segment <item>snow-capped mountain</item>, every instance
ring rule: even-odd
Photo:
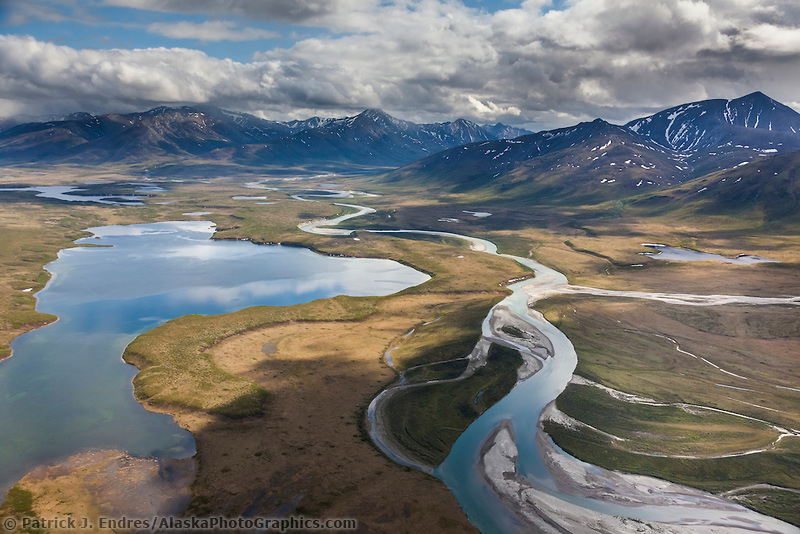
[[[665,187],[722,169],[737,168],[770,156],[800,150],[800,113],[758,92],[733,100],[709,100],[673,107],[620,126],[598,120],[555,130],[508,138],[520,131],[500,124],[484,127],[463,119],[425,125],[401,120],[375,108],[341,119],[312,118],[302,121],[278,122],[207,106],[161,107],[142,113],[102,115],[75,114],[64,120],[22,124],[0,131],[0,161],[7,163],[168,163],[195,160],[278,169],[305,166],[329,170],[395,168],[406,165],[386,176],[391,180],[408,180],[421,186],[463,191],[486,187],[500,194],[527,191],[558,198],[568,194],[593,195],[596,199],[621,198],[651,188]]]
[[[370,109],[355,116],[328,121],[316,128],[307,129],[287,137],[275,139],[262,145],[253,145],[216,151],[209,156],[252,165],[276,163],[309,162],[354,163],[366,165],[396,166],[407,163],[452,147],[475,141],[492,139],[491,135],[475,124],[462,119],[449,123],[418,124],[398,119],[380,110]]]
[[[599,119],[575,126],[523,136],[510,140],[474,143],[439,153],[389,173],[385,178],[392,181],[412,180],[422,185],[455,192],[485,189],[500,195],[519,195],[539,199],[581,198],[597,201],[626,197],[672,186],[721,169],[738,168],[774,155],[800,150],[800,114],[761,93],[757,92],[734,100],[710,100],[677,106],[631,122],[623,126],[615,126]]]
[[[717,99],[691,103],[667,109],[650,116],[631,121],[626,126],[640,135],[660,145],[682,153],[687,164],[694,169],[694,174],[698,175],[750,161],[764,155],[791,151],[800,149],[800,114],[760,92],[755,92],[740,98],[732,100]]]

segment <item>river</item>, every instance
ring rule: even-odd
[[[502,254],[535,271],[535,278],[510,285],[513,294],[495,306],[484,322],[483,339],[496,337],[489,329],[490,318],[500,310],[509,310],[547,338],[553,347],[552,358],[539,358],[542,368],[530,377],[519,382],[508,395],[474,421],[458,439],[443,463],[433,470],[417,464],[392,447],[380,421],[381,405],[393,393],[408,386],[400,383],[386,390],[373,400],[368,413],[371,436],[387,455],[402,464],[418,468],[435,475],[446,483],[473,524],[485,533],[535,532],[574,533],[672,532],[681,534],[699,532],[757,532],[800,533],[800,529],[771,517],[754,512],[730,500],[697,490],[648,477],[621,474],[596,467],[576,459],[555,446],[538,425],[542,413],[568,385],[577,363],[575,350],[568,338],[539,314],[529,309],[529,302],[561,292],[592,292],[594,288],[577,288],[569,285],[564,275],[531,259]],[[446,232],[405,230],[373,231],[397,234],[410,233],[456,237],[468,241],[474,250],[497,255],[497,247],[488,241]],[[321,228],[327,224],[318,221],[301,227],[304,231],[347,236],[352,230]],[[721,302],[742,299],[749,304],[799,304],[798,298],[770,299],[766,302],[733,296]],[[713,305],[719,301],[690,295],[672,295],[678,303],[689,302],[693,305]],[[336,224],[369,212],[369,208],[347,205],[361,211],[329,221],[327,225]],[[658,294],[619,292],[615,295],[636,298],[658,298]]]

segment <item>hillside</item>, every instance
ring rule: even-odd
[[[196,156],[226,145],[259,142],[290,133],[289,129],[279,124],[239,114],[226,115],[220,110],[205,112],[189,107],[172,108],[160,107],[147,112],[123,115],[83,116],[61,121],[22,124],[0,133],[0,160],[8,162],[85,163],[94,164],[114,162],[127,163],[168,158]]]
[[[439,153],[384,175],[383,180],[398,185],[406,183],[443,192],[470,192],[483,197],[518,198],[541,202],[582,205],[622,199],[643,194],[649,189],[665,189],[722,169],[737,168],[777,155],[800,150],[800,114],[759,92],[734,100],[711,100],[674,107],[620,126],[610,124],[600,119],[568,128],[541,132],[511,140],[474,143]]]
[[[702,215],[724,215],[759,218],[766,223],[787,222],[797,222],[800,218],[800,151],[763,158],[750,164],[712,173],[658,193],[637,198],[631,205],[660,214],[672,212],[694,213]]]
[[[455,192],[478,192],[495,194],[505,197],[527,197],[551,201],[581,201],[589,199],[600,201],[628,196],[640,192],[641,188],[666,186],[679,182],[686,174],[677,153],[639,137],[629,129],[598,120],[577,126],[523,136],[516,139],[474,143],[437,154],[387,174],[385,180],[392,183],[411,182],[417,185]]]
[[[208,157],[248,165],[257,165],[281,163],[290,164],[300,161],[311,162],[354,163],[393,166],[411,162],[427,155],[470,142],[493,139],[491,134],[478,125],[462,119],[452,122],[429,124],[417,124],[397,119],[380,110],[367,110],[353,117],[328,121],[318,127],[304,130],[290,136],[273,140],[262,145],[252,145],[241,147],[230,147],[212,152]]]

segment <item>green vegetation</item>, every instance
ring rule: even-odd
[[[679,456],[715,456],[740,453],[770,447],[780,433],[766,424],[718,412],[705,410],[687,410],[677,406],[657,406],[619,401],[596,387],[570,384],[557,400],[557,407],[565,413],[595,428],[623,439],[625,441],[613,441],[610,446],[624,450],[649,454]]]
[[[0,517],[16,517],[25,516],[34,517],[38,514],[33,510],[33,497],[31,492],[22,489],[17,486],[13,486],[8,492],[5,501],[0,509]]]
[[[751,489],[741,492],[737,492],[733,498],[737,501],[746,506],[762,513],[776,517],[792,524],[800,526],[800,507],[798,503],[800,500],[800,496],[794,491],[777,488],[759,488],[757,489]]]
[[[475,346],[481,335],[481,326],[490,309],[504,297],[501,295],[491,295],[452,307],[448,307],[439,320],[416,331],[413,336],[402,342],[399,347],[391,354],[397,368],[401,370],[421,365],[467,357]]]
[[[435,466],[443,461],[455,441],[471,422],[505,396],[517,382],[517,370],[522,363],[522,358],[517,351],[493,344],[490,349],[487,364],[476,370],[472,376],[463,380],[416,386],[404,389],[392,395],[384,405],[385,423],[390,433],[410,456],[429,465]]]
[[[562,296],[538,303],[537,307],[571,339],[579,356],[576,373],[615,389],[669,403],[680,402],[717,408],[763,420],[787,428],[796,428],[800,422],[796,394],[774,386],[797,384],[799,369],[785,354],[795,352],[800,340],[797,326],[799,310],[790,307],[758,308],[739,306],[692,307],[621,299]],[[596,387],[570,385],[557,400],[557,406],[570,416],[625,441],[616,440],[587,428],[569,429],[548,421],[544,428],[561,448],[585,461],[611,469],[654,476],[714,492],[727,491],[755,484],[768,484],[788,488],[800,488],[800,439],[788,437],[773,445],[780,433],[767,424],[708,410],[685,410],[675,406],[650,406],[619,401]],[[758,493],[757,497],[742,500],[743,504],[797,523],[790,510],[800,509],[800,493],[777,491]],[[767,452],[724,458],[715,457],[762,449]],[[698,460],[679,456],[699,456]]]
[[[444,380],[456,378],[462,374],[466,369],[468,365],[468,358],[463,358],[450,361],[423,365],[406,371],[404,375],[407,383],[420,383],[432,380]]]
[[[13,518],[16,522],[18,526],[14,531],[30,534],[38,534],[48,531],[38,528],[22,528],[20,518],[25,517],[34,518],[38,516],[37,512],[33,510],[33,495],[30,491],[20,488],[18,484],[10,489],[6,495],[6,499],[0,508],[0,520],[4,518]],[[4,524],[0,522],[0,525]]]
[[[796,387],[800,371],[784,354],[800,343],[800,336],[795,336],[800,310],[795,307],[755,308],[740,306],[718,306],[702,308],[628,299],[562,296],[537,303],[537,308],[569,337],[578,354],[577,374],[619,390],[665,402],[682,402],[724,409],[768,421],[790,428],[796,428],[800,423],[796,397],[775,386]]]
[[[797,475],[800,470],[800,445],[783,446],[788,450],[766,452],[752,455],[712,459],[690,459],[647,456],[626,451],[612,445],[610,439],[594,432],[576,431],[547,421],[543,427],[559,446],[569,453],[590,463],[615,470],[652,476],[695,487],[712,492],[723,492],[751,484],[766,483],[789,488],[800,488],[800,479]],[[800,504],[800,495],[796,495],[791,499]]]
[[[287,307],[254,307],[230,314],[215,316],[190,315],[175,319],[137,337],[126,349],[124,355],[125,361],[136,365],[141,371],[134,379],[135,392],[138,400],[148,405],[163,408],[170,407],[204,411],[232,418],[260,415],[264,410],[269,393],[261,387],[218,368],[205,353],[207,349],[230,336],[268,325],[292,321],[345,320],[359,320],[376,311],[374,298],[340,297]]]
[[[584,254],[588,254],[607,261],[613,265],[619,265],[613,259],[608,256],[583,248],[578,247],[571,241],[567,240],[563,243],[574,251],[579,252]]]

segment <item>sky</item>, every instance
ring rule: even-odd
[[[0,0],[0,118],[43,118],[81,111],[95,114],[144,111],[160,105],[209,104],[274,120],[353,116],[366,108],[380,108],[399,118],[423,123],[465,118],[481,124],[501,122],[539,130],[566,126],[599,117],[618,124],[679,104],[712,98],[736,98],[757,90],[800,110],[800,1],[787,0]]]

